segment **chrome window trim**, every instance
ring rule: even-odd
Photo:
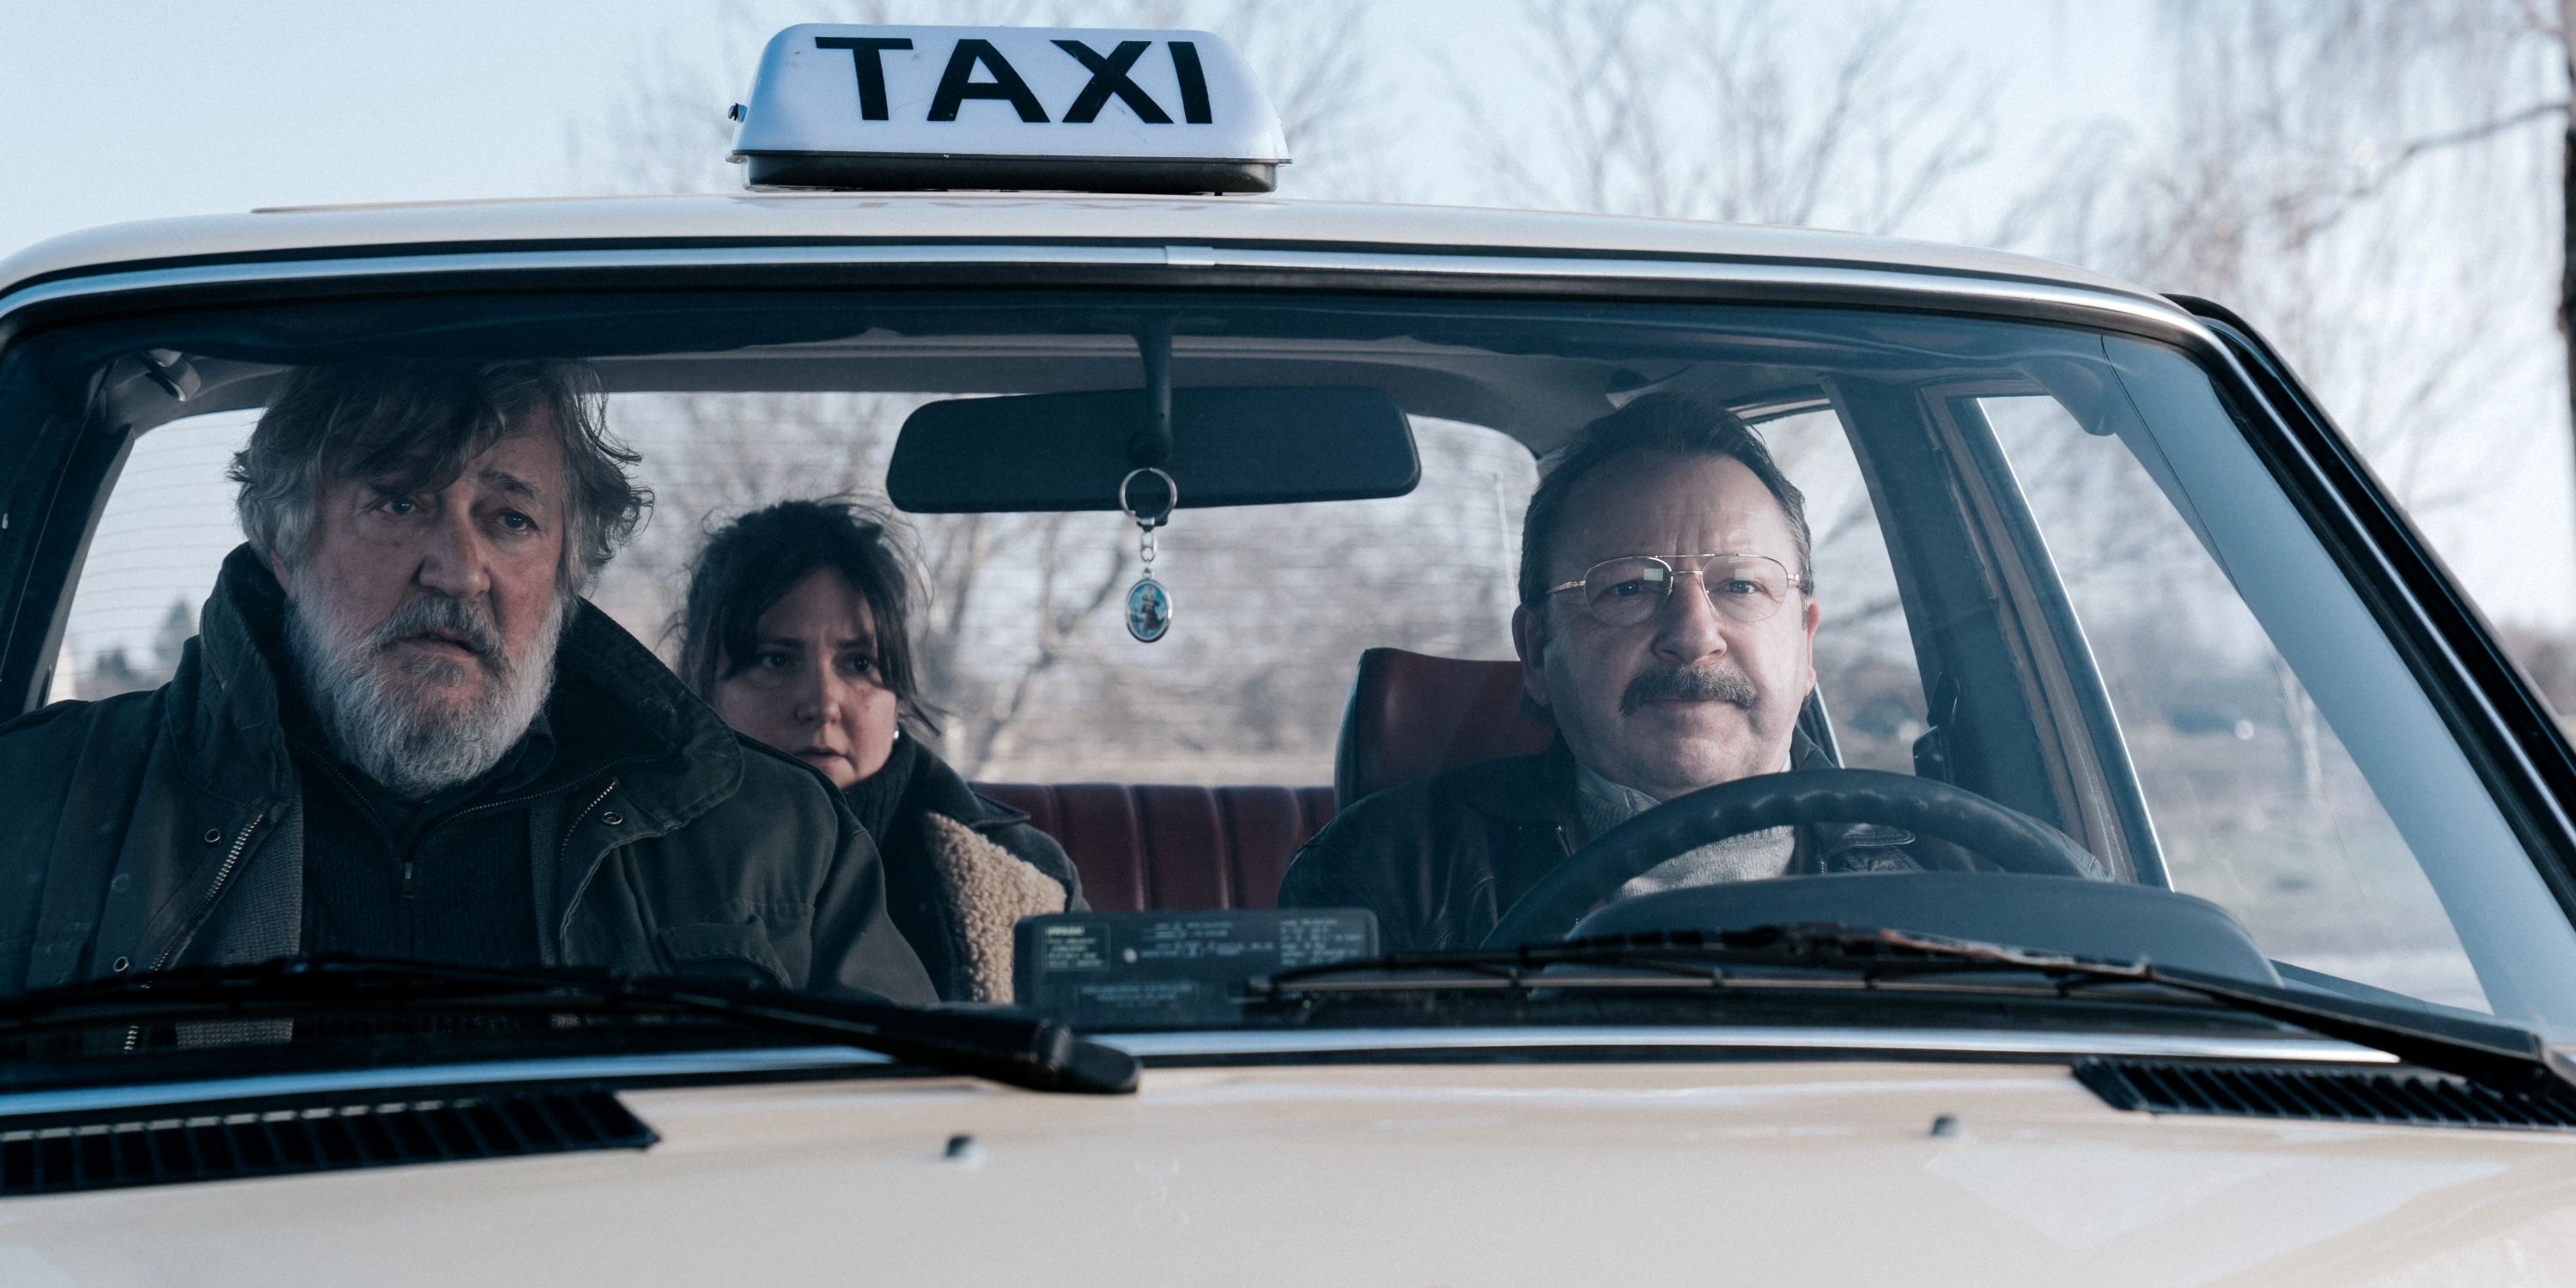
[[[1673,1027],[1570,1027],[1276,1031],[1190,1031],[1100,1035],[1095,1040],[1149,1061],[1181,1063],[1215,1058],[1576,1049],[1745,1051],[2030,1057],[2041,1063],[2083,1056],[2388,1065],[2398,1061],[2384,1052],[2330,1040],[2298,1038],[2219,1039],[2147,1034],[2088,1035],[1975,1030],[1677,1026]],[[0,1094],[0,1129],[13,1118],[187,1105],[277,1097],[320,1096],[469,1085],[703,1077],[881,1067],[894,1063],[886,1056],[844,1047],[819,1046],[654,1054],[530,1059],[313,1072]]]
[[[2399,1063],[2388,1053],[2330,1039],[2283,1037],[2216,1038],[2172,1035],[1921,1028],[1856,1028],[1773,1026],[1526,1027],[1196,1031],[1095,1035],[1095,1040],[1151,1061],[1232,1056],[1602,1048],[1676,1050],[1793,1051],[2031,1057],[2042,1060],[2086,1056],[2376,1064]]]
[[[518,271],[855,266],[1059,266],[1258,271],[1603,283],[1624,281],[1845,289],[1966,303],[2051,306],[2105,314],[2189,336],[2220,353],[2226,348],[2196,317],[2157,297],[2125,294],[2094,287],[1926,270],[1793,262],[1556,256],[1501,250],[1477,254],[1181,245],[962,244],[893,244],[542,249],[367,255],[103,270],[42,281],[0,292],[0,336],[18,309],[94,295],[204,286],[343,280],[380,276]]]

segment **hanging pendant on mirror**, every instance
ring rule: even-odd
[[[1130,587],[1126,600],[1125,622],[1133,639],[1149,644],[1163,638],[1170,628],[1173,605],[1168,591],[1152,574],[1158,554],[1158,528],[1167,523],[1178,499],[1177,484],[1163,470],[1147,467],[1132,471],[1121,483],[1119,491],[1120,508],[1139,526],[1138,550],[1141,566],[1140,579]],[[1150,510],[1139,507],[1129,493],[1136,480],[1150,475],[1161,482],[1164,490],[1160,506]]]
[[[1126,600],[1126,625],[1131,635],[1138,641],[1149,643],[1157,641],[1167,633],[1171,622],[1172,604],[1167,590],[1148,573],[1131,587]]]

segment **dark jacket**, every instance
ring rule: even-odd
[[[915,948],[943,1000],[1011,1001],[1012,927],[1020,917],[1084,909],[1077,870],[1055,840],[1027,823],[1028,815],[975,794],[963,778],[914,739],[903,738],[883,771],[846,793],[855,813],[879,842],[883,856],[890,916]]]
[[[1282,880],[1278,903],[1284,907],[1354,907],[1371,909],[1379,920],[1382,952],[1475,948],[1515,903],[1576,848],[1583,835],[1572,756],[1560,738],[1545,753],[1464,766],[1375,793],[1341,812],[1300,850]],[[1796,873],[1916,868],[1903,849],[1911,834],[1885,827],[1800,827],[1790,871]]]
[[[923,1003],[933,995],[918,960],[887,917],[876,847],[815,770],[735,735],[629,635],[584,601],[563,633],[547,715],[562,757],[578,757],[526,811],[533,889],[493,894],[535,901],[540,961],[637,973],[712,972]],[[156,691],[50,706],[0,728],[0,780],[9,796],[0,832],[0,988],[39,987],[172,965],[260,960],[297,950],[303,863],[301,779],[280,732],[276,653],[283,596],[246,545],[231,554],[172,681]]]

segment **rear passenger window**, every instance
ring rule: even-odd
[[[1833,411],[1814,411],[1773,419],[1758,425],[1785,476],[1803,492],[1812,537],[1816,599],[1823,614],[1813,642],[1819,689],[1828,708],[1846,767],[1913,773],[1913,742],[1927,730],[1922,686],[1896,578],[1876,510],[1850,442]]]

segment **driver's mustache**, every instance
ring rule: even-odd
[[[1693,667],[1680,667],[1644,673],[1634,678],[1623,692],[1620,709],[1625,716],[1652,702],[1672,700],[1697,701],[1721,701],[1749,709],[1758,697],[1747,675],[1725,663],[1713,662]]]

